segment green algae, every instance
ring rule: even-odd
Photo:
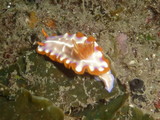
[[[3,120],[9,120],[7,119],[14,120],[20,119],[25,120],[44,120],[42,119],[49,120],[64,120],[64,115],[61,109],[60,109],[54,105],[53,104],[51,101],[43,97],[35,96],[33,95],[28,91],[24,89],[19,90],[16,95],[14,99],[7,99],[9,98],[11,94],[9,93],[7,89],[6,88],[3,92],[3,94],[0,98],[0,107],[1,105],[0,114],[0,119]],[[3,87],[4,89],[4,86],[0,86],[1,88]],[[4,92],[5,91],[7,92]]]
[[[121,95],[117,97],[112,99],[107,103],[99,102],[96,106],[95,104],[94,109],[90,108],[86,109],[82,112],[78,112],[76,115],[76,116],[83,115],[85,116],[85,120],[113,120],[111,119],[115,118],[115,116],[117,112],[123,105],[128,97],[128,94],[125,94]]]
[[[134,107],[132,108],[131,109],[132,114],[131,112],[132,116],[133,115],[131,118],[131,120],[154,120],[154,118],[148,114],[143,114],[143,112],[139,109],[135,107]]]
[[[129,105],[128,100],[129,94],[124,92],[125,93],[123,93],[116,97],[111,99],[108,101],[100,100],[102,101],[97,102],[97,104],[93,106],[87,106],[84,110],[76,112],[72,114],[71,115],[71,116],[78,117],[83,116],[83,120],[118,120],[116,119],[123,120],[125,119],[130,120],[154,120],[154,119],[151,115],[143,113],[141,110],[136,107],[130,106]],[[121,83],[120,86],[121,88],[124,87]],[[124,90],[126,88],[123,88],[123,92]]]
[[[61,110],[57,107],[53,105],[53,103],[49,100],[43,97],[40,97],[32,95],[26,90],[23,90],[19,92],[21,93],[16,100],[16,110],[19,118],[25,120],[26,118],[26,120],[31,118],[35,120],[41,119],[52,120],[63,120],[64,118],[64,116],[62,110]]]

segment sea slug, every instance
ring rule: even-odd
[[[111,92],[112,89],[114,84],[114,77],[112,73],[111,73],[109,60],[105,58],[102,52],[102,48],[99,46],[98,45],[95,38],[91,36],[89,37],[87,37],[83,34],[79,32],[75,34],[73,34],[65,33],[64,35],[60,35],[48,36],[46,32],[42,29],[42,32],[46,38],[47,39],[41,42],[36,42],[38,43],[37,52],[40,54],[48,56],[51,60],[61,63],[63,63],[66,68],[71,69],[76,73],[79,74],[83,74],[84,72],[88,72],[89,74],[97,76],[104,82],[105,88],[108,92]]]

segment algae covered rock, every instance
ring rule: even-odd
[[[77,75],[72,71],[66,68],[62,65],[58,63],[54,62],[50,60],[46,57],[39,55],[32,51],[26,51],[17,61],[16,63],[6,68],[0,69],[0,95],[1,93],[0,101],[0,105],[2,109],[0,109],[0,118],[3,120],[9,119],[11,116],[13,120],[18,118],[25,120],[31,119],[36,120],[73,120],[81,119],[86,120],[107,120],[118,119],[122,120],[127,119],[134,119],[135,116],[137,116],[136,112],[129,106],[128,97],[129,95],[126,89],[125,85],[121,84],[118,79],[115,85],[113,91],[109,94],[104,88],[103,83],[94,80],[94,76],[91,76],[87,74],[83,75]],[[147,120],[152,120],[151,116],[142,112],[138,116],[145,116],[144,118]],[[65,117],[63,114],[64,111]],[[44,97],[37,97],[42,96]]]

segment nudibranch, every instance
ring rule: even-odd
[[[114,77],[112,73],[111,73],[109,60],[105,58],[102,52],[102,48],[99,46],[98,45],[94,37],[90,36],[91,37],[87,37],[83,34],[79,32],[75,34],[72,34],[66,33],[63,35],[58,35],[48,36],[46,32],[42,29],[42,32],[46,38],[47,39],[41,42],[36,42],[38,43],[37,52],[40,54],[48,56],[51,60],[61,63],[63,63],[66,68],[71,69],[76,73],[79,74],[83,74],[84,72],[88,72],[89,74],[97,76],[104,82],[105,88],[108,92],[111,92],[112,89],[114,84]]]

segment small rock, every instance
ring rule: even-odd
[[[143,93],[143,92],[145,89],[144,82],[142,80],[138,79],[134,79],[129,82],[130,90],[133,92],[138,92]]]

